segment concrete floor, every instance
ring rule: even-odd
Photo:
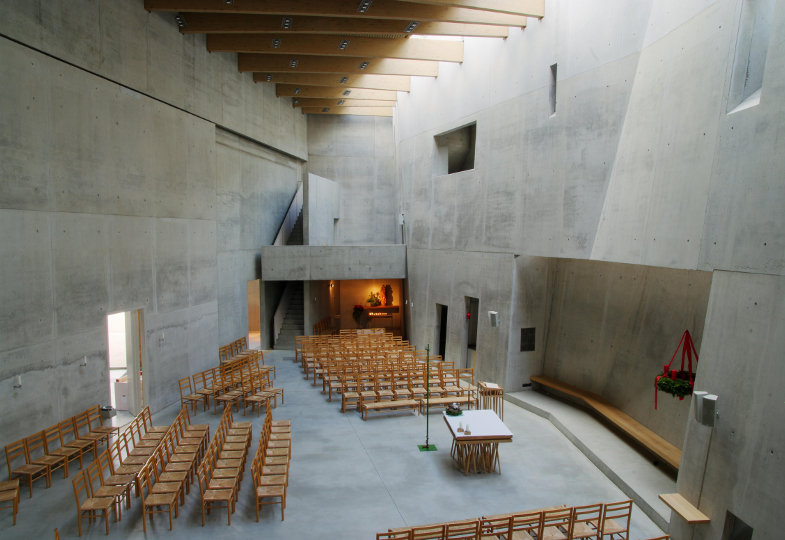
[[[451,437],[439,414],[430,415],[430,442],[439,447],[437,452],[421,453],[416,446],[425,441],[426,417],[407,413],[381,414],[363,422],[357,412],[339,413],[340,401],[327,402],[325,396],[303,379],[301,370],[291,360],[292,352],[274,351],[265,355],[266,361],[277,366],[277,385],[286,388],[286,403],[273,410],[273,417],[292,419],[293,451],[285,522],[281,521],[278,506],[265,507],[258,524],[255,519],[251,479],[246,473],[231,527],[226,526],[226,515],[218,510],[208,517],[206,527],[200,527],[199,494],[192,491],[170,533],[166,516],[157,516],[152,526],[148,523],[148,537],[181,538],[247,537],[252,534],[271,540],[315,537],[366,540],[388,528],[528,509],[557,504],[572,505],[621,500],[628,497],[549,420],[509,402],[505,403],[504,421],[514,434],[514,442],[500,446],[502,474],[463,474],[455,469],[449,453]],[[37,481],[32,500],[23,493],[16,527],[11,526],[10,511],[0,513],[0,529],[2,538],[52,538],[56,526],[62,538],[77,537],[75,504],[71,482],[57,472],[50,490]],[[139,500],[133,498],[131,511],[124,510],[122,522],[110,524],[110,536],[117,538],[144,538]],[[636,506],[633,511],[631,540],[662,535],[660,528]],[[83,523],[84,538],[104,538],[103,525]],[[175,416],[178,407],[174,405],[154,416],[155,424],[164,424]],[[197,413],[194,422],[217,424],[218,417],[210,411]],[[616,455],[616,470],[627,471],[623,455]],[[631,457],[636,470],[648,464]],[[258,428],[254,430],[253,450],[258,442]],[[596,423],[604,438],[608,431]],[[251,418],[259,428],[262,418]]]

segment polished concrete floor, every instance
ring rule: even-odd
[[[557,504],[575,505],[629,498],[567,435],[542,415],[507,402],[504,409],[504,421],[514,434],[514,442],[500,446],[501,474],[463,474],[456,469],[449,453],[451,438],[440,414],[432,413],[429,418],[430,440],[439,450],[422,454],[416,446],[425,442],[427,418],[411,413],[382,413],[364,422],[356,412],[340,413],[340,401],[328,402],[319,390],[303,378],[301,370],[292,361],[292,352],[274,351],[265,355],[266,361],[277,366],[277,385],[286,388],[286,403],[273,410],[273,418],[291,418],[293,450],[285,521],[281,521],[278,506],[265,507],[256,523],[251,479],[246,473],[232,525],[227,527],[225,511],[213,511],[202,528],[198,494],[192,491],[170,533],[166,516],[156,516],[153,524],[148,523],[147,538],[224,538],[302,539],[306,538],[373,539],[376,532],[396,527],[529,509]],[[10,511],[0,512],[0,538],[52,538],[55,527],[63,538],[77,537],[76,510],[71,481],[57,472],[50,490],[37,481],[32,500],[23,492],[17,525],[12,528]],[[111,538],[144,538],[139,499],[133,499],[131,509],[123,512],[122,522],[109,524]],[[614,457],[615,468],[636,477],[659,477],[655,467],[632,451],[626,458],[623,451]],[[661,529],[637,506],[633,510],[631,539],[649,538],[662,534]],[[83,523],[84,538],[104,538],[103,525]],[[156,424],[165,424],[174,417],[178,408],[175,404],[154,416]],[[218,417],[210,411],[197,413],[194,422],[217,424]],[[596,423],[596,432],[579,433],[583,437],[608,436],[606,429]],[[252,418],[255,426],[252,450],[256,447],[262,418]]]

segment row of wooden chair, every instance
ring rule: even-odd
[[[173,528],[172,512],[177,519],[180,506],[184,504],[185,496],[190,490],[191,481],[195,473],[196,467],[206,451],[209,434],[209,425],[191,425],[187,408],[183,407],[169,430],[141,468],[138,475],[139,491],[142,498],[143,514],[143,528],[146,533],[148,515],[152,524],[154,514],[167,512],[169,519],[169,531]]]
[[[227,511],[227,525],[231,525],[231,515],[234,511],[237,502],[246,461],[247,452],[251,442],[252,430],[250,423],[237,423],[233,421],[232,410],[230,406],[226,406],[215,434],[210,443],[205,457],[200,464],[197,473],[201,497],[201,506],[202,526],[205,526],[205,514],[215,507],[225,507]]]
[[[248,349],[248,341],[246,336],[239,338],[228,344],[220,346],[218,350],[219,362],[225,361],[243,351]]]
[[[628,540],[632,507],[632,499],[617,502],[603,503],[572,507],[558,506],[522,512],[485,516],[474,519],[437,523],[412,527],[390,529],[386,532],[377,534],[377,540],[510,540],[557,540],[590,539],[601,540],[606,538],[624,540]]]
[[[181,406],[191,406],[195,415],[197,403],[202,402],[205,412],[213,399],[213,411],[217,412],[218,406],[237,402],[241,396],[248,394],[250,389],[255,388],[252,384],[265,379],[270,387],[270,373],[274,379],[275,373],[275,366],[265,366],[260,350],[259,355],[255,355],[244,358],[243,361],[208,369],[197,373],[190,377],[185,377],[178,380],[180,394]]]
[[[83,463],[83,455],[91,451],[97,458],[99,445],[108,443],[110,435],[118,433],[119,428],[112,426],[104,426],[99,406],[97,405],[22,439],[6,445],[5,450],[10,479],[17,477],[28,483],[30,496],[32,498],[34,480],[45,478],[47,488],[51,486],[52,472],[61,468],[65,477],[69,476],[69,463],[78,458],[81,470]]]
[[[337,331],[333,329],[333,317],[326,317],[313,325],[313,335],[332,335],[337,334]]]
[[[281,512],[281,518],[283,522],[286,503],[286,491],[288,486],[289,468],[291,457],[291,422],[287,420],[273,420],[271,410],[268,406],[256,453],[252,462],[251,472],[254,485],[254,493],[256,512],[256,521],[259,522],[259,510],[263,505],[280,504]]]

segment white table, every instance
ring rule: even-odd
[[[467,475],[470,468],[476,472],[501,472],[498,453],[498,443],[512,442],[513,434],[499,418],[493,410],[465,410],[461,416],[450,416],[443,412],[443,417],[453,437],[451,452],[452,457],[456,460],[458,467]],[[470,434],[458,430],[461,425],[464,429],[468,424],[470,430]]]

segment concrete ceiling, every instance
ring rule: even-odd
[[[391,117],[398,91],[409,91],[411,76],[437,77],[440,62],[463,62],[463,37],[506,38],[509,27],[525,27],[528,17],[544,17],[544,0],[166,0],[144,0],[145,10],[171,12],[183,34],[206,34],[206,44],[209,51],[237,54],[238,70],[253,73],[254,82],[275,84],[278,97],[291,97],[294,108],[299,106],[304,114],[353,114]]]

